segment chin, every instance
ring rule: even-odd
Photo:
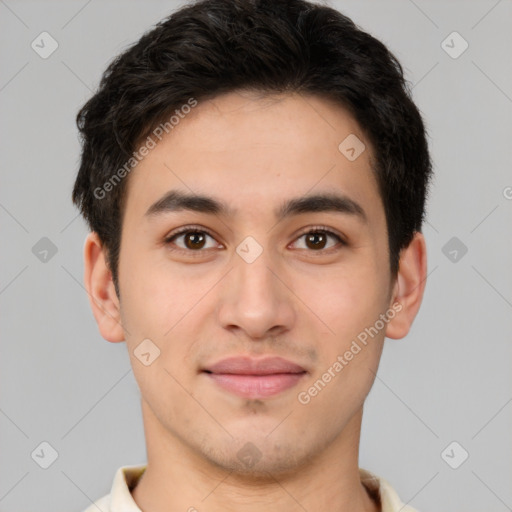
[[[283,432],[287,439],[286,443],[276,435],[272,440],[265,435],[248,435],[234,439],[226,446],[212,445],[210,437],[210,442],[201,446],[201,455],[218,468],[244,478],[274,481],[274,477],[283,477],[289,474],[294,474],[302,466],[310,463],[312,454],[316,451],[314,446],[310,450],[306,450],[302,438],[292,439]]]

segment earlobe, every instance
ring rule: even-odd
[[[399,310],[395,316],[388,322],[386,330],[386,337],[396,339],[404,338],[408,333],[421,304],[426,283],[427,263],[426,243],[424,237],[421,232],[416,232],[409,246],[403,249],[400,256],[400,264],[392,300],[390,306],[395,305],[394,309]]]
[[[101,242],[96,232],[91,232],[87,237],[84,244],[84,282],[89,298],[90,304],[100,332],[103,338],[111,342],[117,342],[124,341],[124,332],[121,322],[120,307],[119,302],[112,279],[111,273],[106,263],[106,254]]]

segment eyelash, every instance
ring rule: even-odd
[[[197,226],[185,226],[167,236],[163,241],[167,245],[171,244],[174,239],[183,234],[190,233],[202,233],[206,234],[215,240],[215,236],[207,229]],[[342,247],[348,245],[342,237],[325,226],[315,226],[310,228],[297,236],[296,240],[309,234],[318,233],[334,237]],[[195,250],[179,248],[171,248],[171,250],[188,254],[197,256],[206,251],[203,249]],[[309,250],[310,253],[329,254],[334,251],[339,250],[339,247],[335,246],[328,249],[313,250]]]

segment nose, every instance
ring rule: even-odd
[[[273,260],[265,250],[250,264],[237,254],[234,255],[234,267],[223,281],[220,304],[217,309],[218,320],[224,328],[234,332],[243,331],[246,337],[252,340],[259,340],[266,339],[270,336],[276,336],[292,328],[297,315],[293,292],[289,288],[285,273],[279,265]]]

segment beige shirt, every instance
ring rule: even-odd
[[[125,466],[118,469],[115,475],[110,494],[103,497],[87,508],[84,512],[142,512],[133,499],[130,491],[135,487],[140,477],[146,469],[146,465],[138,465],[136,466]],[[370,494],[380,500],[382,512],[418,512],[417,510],[403,504],[395,491],[387,481],[360,467],[359,471],[362,483],[368,489]]]

